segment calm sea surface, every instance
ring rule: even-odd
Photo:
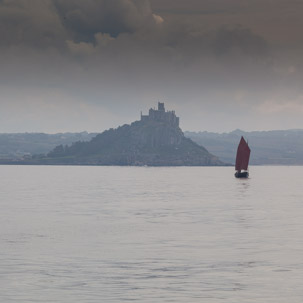
[[[122,302],[126,301],[149,302],[255,302],[294,303],[303,301],[303,167],[250,167],[251,178],[246,180],[234,179],[232,167],[210,168],[87,167],[25,166],[0,166],[0,302]]]

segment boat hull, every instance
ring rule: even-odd
[[[243,171],[245,172],[236,172],[235,175],[236,178],[248,178],[249,174],[247,171]]]

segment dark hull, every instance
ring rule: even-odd
[[[249,174],[246,170],[245,172],[236,172],[235,175],[236,178],[248,178]]]

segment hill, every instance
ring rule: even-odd
[[[283,130],[246,132],[239,130],[232,131],[234,132],[220,134],[207,132],[185,132],[185,136],[199,144],[203,144],[208,151],[217,155],[223,162],[234,164],[237,147],[242,135],[247,140],[251,149],[251,157],[250,164],[257,165],[303,165],[303,130]]]
[[[45,154],[47,153],[58,145],[69,145],[77,141],[88,141],[93,138],[96,134],[84,132],[79,133],[60,133],[56,134],[34,133],[14,133],[0,134],[0,159],[21,159],[25,157],[29,157],[35,154]]]

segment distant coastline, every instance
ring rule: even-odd
[[[237,144],[242,134],[249,140],[250,146],[252,146],[251,165],[303,165],[303,129],[293,129],[291,130],[257,131],[247,132],[239,130],[227,133],[201,132],[193,132],[185,131],[184,136],[190,138],[195,142],[202,145],[211,153],[217,156],[228,165],[233,165],[234,161]],[[10,133],[0,134],[0,165],[30,165],[30,161],[24,162],[23,160],[28,159],[34,155],[45,154],[59,145],[69,145],[77,141],[87,142],[97,135],[97,133],[87,133],[89,132],[73,133],[67,133],[50,134],[40,133]]]
[[[238,129],[228,133],[198,132],[184,132],[185,136],[190,138],[198,144],[202,144],[212,153],[219,157],[223,162],[234,163],[236,153],[237,145],[241,136],[244,136],[248,141],[251,148],[250,165],[303,165],[303,129],[278,130],[266,131],[256,131],[246,132]]]

